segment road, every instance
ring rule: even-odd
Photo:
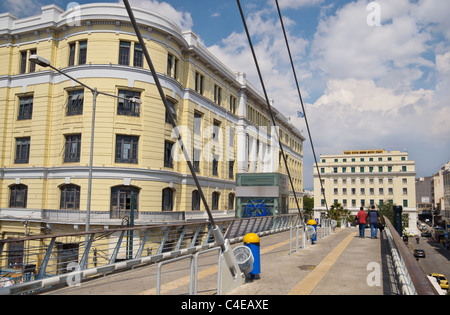
[[[438,244],[434,242],[430,242],[431,238],[420,237],[419,245],[417,244],[414,238],[409,238],[410,248],[415,249],[420,249],[424,250],[426,254],[426,258],[419,259],[419,263],[422,268],[427,275],[431,273],[437,273],[444,274],[450,280],[450,251],[444,249]]]

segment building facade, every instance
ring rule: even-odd
[[[81,227],[85,224],[85,211],[87,207],[93,101],[93,93],[63,75],[30,62],[30,55],[38,55],[48,60],[55,67],[98,91],[118,96],[123,99],[99,95],[96,101],[92,181],[91,225],[107,226],[120,224],[123,217],[128,216],[132,207],[136,212],[136,222],[149,223],[158,215],[170,213],[175,221],[180,213],[203,211],[204,207],[185,160],[180,152],[172,126],[167,120],[165,109],[124,6],[120,4],[97,3],[82,5],[73,10],[65,11],[54,5],[43,6],[41,15],[22,19],[8,13],[0,14],[0,211],[3,237],[16,237],[25,235],[20,220],[27,218],[29,233],[38,234],[49,228],[54,232],[58,229]],[[166,17],[135,7],[135,15],[163,88],[191,157],[193,165],[211,209],[221,211],[233,211],[235,202],[235,173],[256,172],[287,172],[280,158],[276,129],[272,125],[264,96],[248,82],[244,73],[234,72],[227,68],[198,41],[198,35],[190,31],[184,32]],[[296,191],[303,191],[303,135],[275,108],[278,131],[284,146]],[[141,104],[124,100],[132,97],[140,99]],[[295,201],[291,194],[289,205],[294,209]]]
[[[314,200],[315,217],[319,218],[330,206],[336,202],[340,203],[344,208],[350,210],[352,214],[356,214],[361,206],[366,209],[373,205],[378,205],[388,202],[402,206],[404,214],[409,214],[409,224],[408,228],[415,231],[416,227],[417,217],[415,194],[415,162],[408,159],[408,153],[397,151],[388,152],[384,150],[357,150],[353,151],[345,151],[341,154],[335,155],[321,155],[318,166],[324,192],[322,192],[316,165],[314,165]]]
[[[444,222],[444,227],[448,233],[449,229],[450,231],[450,167],[443,172],[444,188],[444,204],[442,209],[441,210],[441,217]]]

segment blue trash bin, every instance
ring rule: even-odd
[[[314,227],[315,231],[315,234],[313,239],[312,240],[312,244],[314,244],[317,240],[317,222],[313,219],[312,219],[308,221],[307,224]]]
[[[254,258],[253,267],[252,271],[249,273],[252,277],[253,278],[261,273],[260,254],[260,239],[257,234],[251,233],[247,234],[246,234],[243,240],[245,246],[249,247],[252,253]]]

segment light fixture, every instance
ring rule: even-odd
[[[45,67],[49,67],[50,65],[50,61],[44,58],[37,55],[32,55],[29,57],[29,61],[40,66]]]

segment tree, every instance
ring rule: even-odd
[[[341,219],[347,219],[348,223],[349,222],[350,212],[348,209],[344,209],[344,208],[340,203],[336,202],[332,205],[331,206],[328,214],[329,218],[330,218],[337,221],[338,227],[340,227],[341,221]]]
[[[307,217],[312,217],[313,213],[314,205],[314,198],[309,198],[311,197],[304,196],[303,199],[303,206],[304,212]]]

